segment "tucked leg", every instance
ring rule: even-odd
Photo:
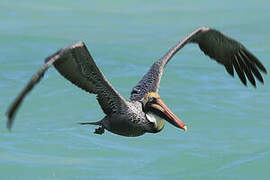
[[[98,128],[96,128],[94,133],[97,134],[98,134],[102,135],[104,132],[104,127],[102,126]]]

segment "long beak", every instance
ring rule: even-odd
[[[158,98],[156,102],[156,103],[151,104],[150,106],[155,109],[162,113],[165,117],[166,120],[170,123],[179,128],[184,129],[182,130],[187,131],[187,126],[172,112],[166,105],[162,100],[161,98]]]

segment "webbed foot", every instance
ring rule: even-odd
[[[98,128],[96,128],[94,133],[97,134],[102,135],[104,132],[104,127],[102,126]]]

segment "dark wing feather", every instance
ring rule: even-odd
[[[10,130],[16,112],[23,99],[40,80],[52,63],[58,71],[67,79],[77,86],[90,93],[97,94],[97,99],[103,110],[108,116],[112,113],[117,112],[125,105],[125,99],[113,88],[109,82],[98,68],[92,58],[84,43],[79,42],[72,45],[62,49],[47,58],[46,58],[44,66],[34,75],[27,85],[14,101],[11,105],[7,112],[8,119],[7,126]]]
[[[254,78],[254,74],[259,81],[263,83],[262,77],[259,71],[264,72],[262,73],[267,73],[266,69],[259,60],[240,43],[237,41],[229,37],[214,29],[206,28],[192,38],[191,42],[197,43],[202,51],[207,55],[218,62],[224,65],[226,69],[229,74],[233,75],[232,65],[233,66],[243,84],[247,85],[246,84],[246,76],[253,86],[256,87],[256,83]]]
[[[243,84],[246,85],[247,83],[246,76],[253,86],[256,87],[256,83],[254,78],[254,74],[259,81],[263,83],[263,79],[260,72],[267,73],[266,69],[260,61],[240,43],[233,39],[214,29],[209,28],[205,27],[201,27],[196,30],[189,35],[170,49],[162,58],[154,63],[150,69],[133,89],[131,93],[130,100],[141,100],[147,92],[157,92],[159,88],[160,79],[161,79],[165,66],[176,53],[183,47],[188,43],[197,43],[202,51],[211,58],[215,60],[219,63],[224,65],[228,73],[232,76],[234,76],[234,68]]]
[[[228,73],[233,77],[234,77],[234,73],[232,64],[224,64],[225,67]]]
[[[161,78],[165,67],[166,65],[174,55],[179,50],[187,43],[189,42],[190,38],[191,38],[201,29],[197,29],[197,30],[193,32],[184,39],[180,41],[174,46],[159,60],[154,63],[149,70],[132,90],[130,98],[130,100],[135,101],[140,101],[144,97],[146,93],[151,92],[158,92]]]
[[[35,74],[33,76],[30,80],[27,85],[19,94],[9,107],[6,113],[6,114],[8,118],[7,124],[7,128],[10,130],[12,126],[16,113],[24,98],[33,88],[40,80],[43,76],[44,74],[50,66],[57,58],[57,56],[54,57],[56,58],[52,58],[51,61],[48,62]]]
[[[247,85],[246,78],[244,73],[242,69],[244,67],[241,67],[238,58],[237,60],[237,56],[236,55],[232,61],[232,63],[240,79],[244,85]]]
[[[89,52],[86,47],[82,42],[79,47],[74,50],[66,52],[65,56],[54,63],[55,68],[66,78],[79,87],[90,93],[97,94],[97,98],[99,103],[105,114],[110,115],[121,110],[122,105],[124,105],[125,101],[123,97],[115,90],[109,82],[104,76],[95,63]]]
[[[241,49],[240,51],[240,55],[241,53],[242,57],[244,57],[246,64],[251,71],[261,83],[264,83],[263,79],[259,71],[254,65],[253,63],[249,61],[249,59]]]
[[[133,101],[138,101],[142,99],[144,97],[146,93],[151,92],[158,92],[159,88],[160,81],[163,73],[164,65],[161,61],[158,61],[154,63],[149,70],[143,77],[135,87],[133,87],[131,94],[130,100]]]

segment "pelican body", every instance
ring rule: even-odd
[[[122,97],[114,87],[110,83],[96,65],[87,48],[83,42],[78,42],[60,50],[45,59],[45,63],[41,68],[30,80],[26,86],[12,103],[7,112],[8,121],[6,126],[11,130],[15,115],[20,105],[25,97],[41,79],[48,68],[52,65],[59,71],[61,75],[74,84],[89,93],[96,94],[97,99],[105,115],[104,119],[94,122],[84,122],[79,124],[86,125],[95,125],[99,126],[95,131],[96,134],[103,134],[105,129],[111,132],[119,135],[132,137],[142,135],[145,133],[156,133],[161,131],[164,127],[166,121],[175,126],[186,131],[187,127],[166,105],[159,95],[158,92],[161,78],[166,65],[175,54],[188,43],[194,43],[198,44],[201,50],[208,56],[224,66],[229,74],[234,77],[235,70],[244,85],[247,85],[247,78],[253,86],[256,87],[256,82],[254,76],[262,83],[264,82],[260,72],[267,73],[266,69],[259,60],[240,43],[216,30],[208,27],[202,27],[197,29],[170,49],[164,56],[154,63],[148,71],[139,82],[132,90],[129,100]]]

